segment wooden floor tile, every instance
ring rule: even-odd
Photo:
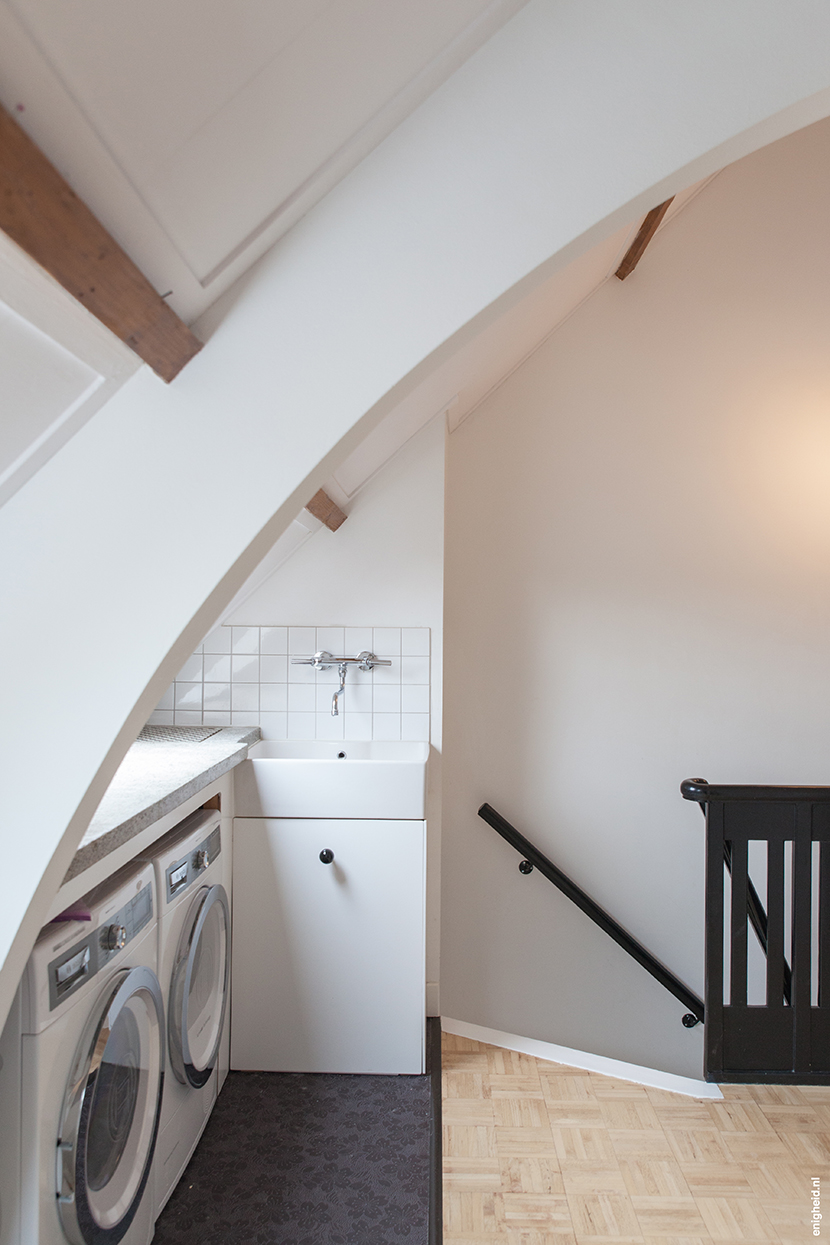
[[[698,1128],[688,1129],[666,1128],[665,1132],[676,1158],[679,1162],[724,1163],[731,1161],[729,1153],[725,1146],[727,1137],[714,1128]],[[758,1140],[759,1134],[749,1134],[732,1134],[741,1141],[748,1136],[754,1142]],[[770,1139],[777,1142],[776,1134],[771,1134]],[[760,1140],[768,1140],[765,1134]]]
[[[780,1134],[782,1142],[798,1162],[811,1165],[820,1164],[826,1166],[830,1161],[830,1133],[787,1133]],[[819,1174],[813,1169],[812,1175]]]
[[[577,1127],[555,1128],[551,1130],[560,1166],[563,1170],[568,1165],[593,1164],[599,1167],[617,1166],[616,1159],[609,1135],[607,1130],[600,1128],[585,1128]]]
[[[443,1125],[443,1153],[449,1157],[469,1157],[498,1158],[494,1128],[485,1126]]]
[[[646,1197],[633,1195],[631,1202],[642,1233],[645,1237],[675,1235],[686,1235],[695,1236],[706,1234],[707,1230],[695,1200],[691,1198]]]
[[[591,1164],[578,1167],[568,1167],[561,1173],[565,1190],[569,1194],[587,1194],[603,1192],[614,1192],[624,1195],[629,1192],[620,1167],[599,1167]]]
[[[630,1199],[623,1194],[601,1192],[592,1194],[572,1194],[567,1197],[577,1240],[608,1241],[626,1238],[633,1240],[642,1239],[642,1232]]]
[[[793,1162],[777,1161],[757,1164],[751,1163],[742,1168],[748,1182],[756,1196],[763,1200],[769,1199],[792,1200],[804,1195],[805,1167]],[[820,1174],[811,1170],[810,1175]]]
[[[759,1108],[771,1129],[780,1134],[791,1133],[826,1132],[830,1131],[830,1107],[820,1107],[815,1110],[805,1104],[799,1105],[764,1105]],[[828,1112],[828,1117],[824,1117],[824,1112]]]
[[[485,1097],[483,1073],[468,1071],[450,1071],[444,1070],[442,1074],[442,1093],[443,1099],[459,1098],[464,1099],[480,1099]]]
[[[620,1098],[600,1098],[602,1116],[605,1127],[612,1129],[629,1130],[652,1130],[660,1128],[660,1123],[652,1105],[645,1096],[641,1099]]]
[[[540,1098],[544,1097],[543,1092],[542,1078],[535,1075],[492,1075],[488,1077],[489,1097],[514,1096]]]
[[[496,1219],[507,1228],[531,1228],[537,1230],[543,1230],[567,1232],[571,1231],[571,1217],[568,1200],[564,1195],[551,1195],[504,1192],[495,1195],[494,1204]]]
[[[676,1158],[665,1131],[661,1129],[655,1130],[607,1130],[616,1157],[621,1160],[626,1157],[645,1157],[671,1160]]]
[[[812,1236],[810,1215],[812,1211],[812,1205],[808,1198],[802,1195],[800,1198],[789,1201],[775,1199],[770,1201],[762,1200],[760,1205],[779,1237],[796,1238],[800,1237],[805,1241]]]
[[[514,1128],[549,1129],[549,1121],[546,1106],[542,1098],[511,1096],[493,1097],[490,1102],[494,1124]]]
[[[564,1194],[566,1191],[562,1175],[555,1157],[525,1157],[509,1156],[500,1160],[499,1173],[501,1190],[506,1192],[536,1194]]]
[[[475,1099],[447,1098],[444,1102],[442,1112],[444,1125],[484,1125],[492,1127],[495,1122],[493,1104],[491,1099]]]
[[[547,1103],[547,1110],[549,1121],[552,1127],[572,1127],[603,1128],[607,1127],[600,1105],[597,1101],[591,1102]]]
[[[768,1241],[777,1239],[777,1234],[759,1202],[753,1199],[722,1197],[718,1198],[697,1198],[696,1202],[709,1236],[716,1241]]]
[[[750,1182],[746,1170],[737,1164],[726,1164],[682,1163],[680,1167],[692,1197],[746,1196],[757,1197],[757,1191]]]
[[[744,1100],[738,1100],[710,1103],[708,1109],[712,1124],[723,1133],[775,1133],[774,1129],[761,1106],[757,1103]]]
[[[494,1202],[499,1195],[490,1192],[445,1190],[443,1200],[443,1217],[445,1230],[448,1234],[459,1233],[492,1233],[498,1231],[499,1226],[495,1215]]]
[[[539,1078],[542,1090],[546,1100],[550,1103],[573,1103],[592,1104],[596,1103],[596,1096],[593,1089],[591,1078],[586,1076],[573,1076],[544,1073]]]
[[[443,1177],[444,1187],[457,1191],[463,1191],[475,1188],[481,1188],[491,1191],[499,1187],[502,1177],[499,1160],[495,1158],[454,1157],[445,1155],[443,1161]]]
[[[519,1157],[536,1157],[543,1154],[555,1153],[553,1136],[549,1127],[536,1128],[497,1126],[492,1130],[498,1154],[502,1157],[514,1156]]]
[[[690,1198],[692,1194],[679,1165],[675,1161],[635,1157],[620,1160],[620,1169],[624,1179],[627,1192],[633,1196],[677,1198]]]

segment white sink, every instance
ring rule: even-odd
[[[239,817],[340,818],[355,819],[424,819],[425,811],[426,767],[429,747],[426,743],[325,741],[293,742],[262,741],[249,749],[248,759],[235,768],[235,814]]]

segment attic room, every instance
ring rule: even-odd
[[[51,0],[0,4],[0,104],[162,298],[197,350],[167,383],[0,226],[0,360],[6,397],[0,483],[6,667],[3,723],[7,802],[0,1110],[18,1138],[0,1163],[1,1245],[72,1241],[303,1240],[442,1240],[440,1116],[443,1110],[443,1239],[457,1242],[655,1238],[805,1240],[826,1162],[830,1045],[823,1001],[830,852],[820,827],[830,776],[826,744],[829,409],[826,204],[830,195],[828,16],[814,5],[703,5],[692,15],[649,3],[451,3],[413,15],[400,5],[253,6],[242,23],[218,6],[191,57],[189,11],[178,9],[164,50],[148,35],[155,13],[91,5],[101,36],[90,41]],[[216,1199],[194,1220],[182,1170],[221,1186],[234,1088],[270,1076],[296,1088],[328,1076],[427,1097],[405,1128],[405,1166],[423,1171],[423,1191],[387,1206],[372,1184],[357,1228],[330,1208],[301,1230],[289,1192],[256,1221],[239,1186],[232,1231]],[[102,931],[125,930],[129,972],[159,975],[136,1031],[160,1032],[158,1113],[123,1216],[86,1140],[88,1201],[54,1187],[54,1144],[80,1017],[102,990],[112,945],[87,985],[74,966],[100,916]],[[204,1099],[195,1109],[187,1041],[169,1027],[182,946],[171,906],[187,833],[204,874],[189,894],[226,965]],[[319,885],[355,906],[363,858],[377,903],[354,944],[316,905]],[[198,781],[164,777],[168,748],[213,749]],[[126,884],[152,896],[152,940],[119,914]],[[286,1163],[288,1127],[253,1110],[273,1164]],[[149,756],[160,798],[126,792]],[[314,831],[313,880],[292,857]],[[657,207],[634,270],[616,278]],[[717,830],[755,801],[750,829]],[[41,959],[57,975],[41,1000],[36,984]],[[773,822],[785,801],[804,832]],[[61,1036],[61,990],[76,1016]],[[388,808],[362,786],[388,782]]]

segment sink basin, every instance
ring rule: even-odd
[[[235,769],[235,816],[242,817],[338,818],[357,819],[424,819],[425,811],[426,767],[429,747],[426,743],[365,741],[262,741],[249,749],[249,758]]]

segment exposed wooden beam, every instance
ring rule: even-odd
[[[346,519],[346,515],[327,494],[324,490],[320,489],[309,502],[305,508],[328,528],[332,531],[336,531]]]
[[[0,228],[166,381],[170,382],[203,345],[159,294],[13,118],[0,107]]]
[[[674,197],[672,197],[651,210],[646,216],[634,240],[624,256],[615,274],[620,280],[624,280],[635,268],[660,224]]]

